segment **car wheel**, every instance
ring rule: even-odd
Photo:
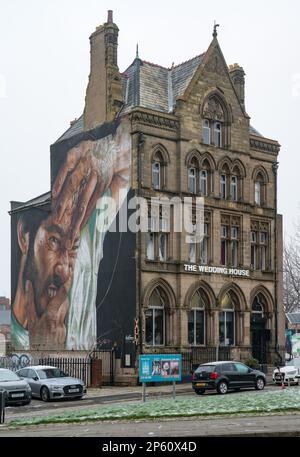
[[[255,385],[255,389],[258,390],[263,390],[265,386],[265,382],[263,378],[261,377],[260,377],[256,379]]]
[[[45,386],[44,385],[41,389],[40,396],[41,394],[41,399],[45,402],[49,401],[49,399],[50,397],[48,388]]]
[[[227,382],[223,381],[222,381],[218,383],[217,388],[217,392],[220,394],[226,394],[228,391],[228,386]]]
[[[205,393],[205,389],[195,389],[195,393],[198,395],[203,395]]]

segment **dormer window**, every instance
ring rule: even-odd
[[[231,117],[229,114],[229,109],[225,101],[219,94],[215,94],[210,96],[204,104],[202,112],[202,141],[204,144],[211,145],[217,147],[228,147],[229,143]]]

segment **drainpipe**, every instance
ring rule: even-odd
[[[274,275],[275,289],[274,293],[275,309],[275,352],[278,356],[280,360],[280,364],[282,365],[282,357],[278,350],[278,267],[277,258],[278,260],[277,251],[277,238],[278,240],[277,231],[277,178],[278,162],[274,162],[272,166],[275,182],[275,219],[274,235],[275,253],[274,260],[275,264]]]
[[[141,272],[142,262],[141,258],[142,240],[142,235],[141,231],[137,231],[138,241],[138,251],[139,249],[138,256],[138,296],[139,318],[139,353],[142,354],[143,352],[143,344],[142,321],[142,310],[141,295],[142,297],[141,288],[141,283],[142,285],[141,276]],[[143,132],[139,132],[138,135],[137,153],[138,171],[138,179],[137,196],[140,197],[141,195],[141,154],[143,150],[145,139]]]

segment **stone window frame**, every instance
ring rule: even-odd
[[[264,167],[260,166],[254,168],[252,175],[253,187],[253,201],[254,205],[260,207],[264,207],[267,205],[268,189],[269,177],[267,172]],[[256,202],[256,183],[260,183],[260,203]]]
[[[204,99],[200,107],[199,113],[202,120],[201,127],[201,140],[202,144],[219,148],[224,149],[230,148],[231,138],[231,126],[233,119],[231,107],[226,100],[222,91],[217,88],[205,94]],[[215,142],[215,124],[221,124],[221,144],[216,146]],[[204,133],[204,124],[209,125],[210,133],[210,139],[209,143],[205,142]]]

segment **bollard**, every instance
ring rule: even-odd
[[[0,390],[0,424],[3,424],[5,421],[5,390]]]

